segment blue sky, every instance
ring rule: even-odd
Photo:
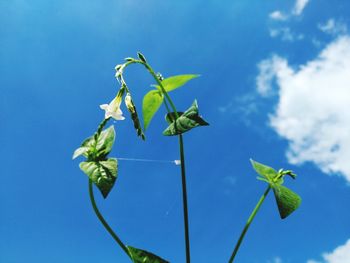
[[[178,108],[186,110],[196,97],[202,115],[212,125],[196,129],[185,135],[192,262],[227,262],[244,223],[266,186],[258,180],[248,161],[250,157],[274,167],[292,169],[299,175],[296,181],[287,180],[286,185],[302,196],[303,202],[299,210],[285,220],[280,220],[273,195],[268,197],[247,235],[237,257],[237,263],[350,263],[350,213],[348,209],[350,173],[349,103],[350,62],[349,2],[344,0],[232,1],[95,1],[47,1],[1,0],[0,5],[0,110],[1,126],[0,135],[2,168],[0,190],[0,261],[6,263],[39,262],[61,263],[86,262],[128,262],[122,251],[107,234],[94,215],[88,199],[87,177],[78,168],[79,161],[71,161],[72,153],[84,139],[92,134],[103,117],[99,105],[111,101],[119,87],[114,77],[114,66],[141,50],[154,68],[166,77],[178,74],[197,73],[202,75],[171,94]],[[173,262],[184,262],[184,250],[180,169],[173,164],[120,161],[118,180],[108,199],[97,198],[101,211],[125,243],[151,251]],[[170,160],[178,159],[177,139],[160,135],[166,126],[163,108],[154,118],[143,142],[136,137],[130,119],[115,123],[117,138],[111,156],[119,157]],[[139,111],[143,97],[153,80],[142,68],[135,66],[125,73]]]

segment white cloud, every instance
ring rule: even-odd
[[[347,25],[339,21],[337,21],[334,19],[329,19],[326,23],[322,24],[319,24],[318,27],[320,30],[328,34],[332,35],[336,35],[343,34],[347,33]]]
[[[289,12],[285,13],[279,10],[276,10],[270,13],[269,16],[270,19],[280,21],[286,21],[290,19],[291,17],[296,16],[300,16],[302,13],[304,9],[309,2],[311,0],[296,0],[294,5],[292,9]]]
[[[345,244],[338,247],[332,252],[328,253],[324,253],[322,256],[323,258],[323,262],[322,261],[308,260],[307,263],[348,263],[350,262],[350,238]]]
[[[294,5],[291,11],[290,10],[287,14],[282,12],[279,10],[273,11],[273,12],[269,14],[269,18],[273,20],[285,21],[289,19],[292,16],[300,16],[308,3],[309,3],[310,0],[296,0]]]
[[[307,4],[308,4],[309,0],[296,0],[294,7],[292,11],[292,14],[297,16],[301,15],[303,11]]]
[[[276,77],[276,73],[278,73],[281,79],[292,74],[292,70],[290,69],[286,60],[276,55],[275,54],[272,58],[261,61],[258,65],[258,68],[260,73],[256,79],[257,87],[259,94],[260,94],[265,97],[273,95],[274,90],[272,86],[272,82],[274,81]]]
[[[324,173],[341,173],[350,182],[350,128],[350,36],[342,36],[332,42],[313,60],[294,69],[289,65],[287,60],[276,55],[258,64],[260,72],[256,79],[258,92],[264,96],[274,94],[273,83],[277,88],[275,92],[280,97],[274,114],[270,116],[270,124],[280,136],[288,140],[289,144],[287,155],[289,162],[295,164],[301,164],[308,161],[318,165]]]
[[[274,20],[284,21],[288,19],[288,16],[284,14],[280,11],[276,10],[278,11],[275,11],[269,14],[269,17]]]
[[[307,4],[308,4],[309,0],[296,0],[296,1],[292,10],[286,13],[282,12],[279,10],[274,11],[269,14],[269,18],[272,20],[279,22],[287,22],[292,18],[296,16],[300,16],[302,13]],[[278,26],[280,27],[274,28],[270,28],[269,31],[270,37],[274,38],[279,37],[283,41],[294,42],[292,41],[300,40],[304,38],[304,34],[299,34],[292,32],[290,28],[288,27]]]
[[[271,37],[273,38],[280,37],[282,41],[292,42],[294,41],[303,39],[305,37],[301,34],[297,34],[293,33],[289,27],[283,27],[275,29],[270,29],[269,32]]]

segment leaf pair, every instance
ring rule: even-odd
[[[156,89],[150,91],[144,96],[142,109],[144,124],[144,130],[146,130],[155,114],[157,112],[164,100],[164,96],[161,89],[158,85],[155,85]],[[188,74],[186,75],[179,75],[170,77],[162,80],[161,83],[167,93],[178,88],[184,85],[192,79],[199,77],[199,75]]]
[[[99,133],[98,132],[94,135],[90,137],[83,141],[82,145],[77,149],[75,151],[73,155],[73,159],[77,158],[77,157],[82,155],[86,157],[88,161],[82,162],[79,165],[80,169],[87,175],[98,188],[102,194],[105,199],[113,187],[117,177],[118,166],[117,159],[111,158],[106,158],[112,149],[115,139],[115,131],[113,125]]]
[[[206,121],[199,116],[198,107],[198,106],[196,99],[188,110],[187,110],[183,113],[180,112],[177,114],[181,115],[176,119],[174,113],[167,114],[166,117],[167,122],[170,124],[163,132],[163,135],[170,136],[178,135],[186,132],[192,129],[193,128],[200,126],[205,126],[209,125]]]
[[[252,160],[251,161],[254,170],[262,177],[258,177],[258,179],[265,181],[270,184],[273,189],[275,197],[281,218],[283,219],[287,217],[292,213],[299,207],[301,203],[301,199],[299,195],[298,195],[288,188],[282,185],[283,183],[283,177],[286,175],[290,175],[293,179],[295,176],[291,171],[287,171],[279,170],[278,172],[274,169],[270,167]]]

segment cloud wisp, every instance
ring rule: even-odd
[[[288,18],[288,16],[280,11],[278,10],[276,11],[275,11],[269,14],[270,19],[281,21],[286,21]]]
[[[276,10],[269,14],[269,18],[273,20],[280,21],[286,21],[291,17],[296,16],[300,16],[303,12],[305,8],[309,2],[309,0],[296,0],[292,9],[287,13],[285,13],[279,10]]]
[[[324,172],[329,174],[338,173],[344,176],[350,182],[350,138],[350,113],[348,109],[350,104],[350,36],[345,35],[338,38],[325,47],[316,58],[296,68],[291,67],[286,59],[276,55],[258,64],[259,72],[256,81],[258,92],[263,96],[277,95],[279,99],[275,111],[269,118],[270,125],[280,136],[288,141],[289,145],[286,155],[291,164],[301,164],[305,162],[311,162],[315,164]]]
[[[327,22],[319,24],[318,23],[318,28],[323,32],[334,36],[344,34],[346,34],[348,30],[347,27],[347,25],[341,22],[336,20],[333,18],[327,20]]]
[[[270,29],[269,32],[271,37],[273,38],[280,37],[282,41],[292,42],[297,40],[301,40],[305,37],[304,36],[303,34],[297,34],[291,31],[292,30],[288,27],[279,27],[281,28],[274,29]]]
[[[289,21],[290,19],[291,18],[296,17],[301,15],[309,0],[296,0],[296,1],[293,7],[289,12],[285,13],[279,10],[276,10],[270,13],[269,16],[270,20],[275,21],[280,23],[278,25],[274,24],[269,30],[270,37],[275,38],[279,38],[283,41],[289,42],[293,42],[298,40],[302,40],[305,36],[302,34],[293,33],[290,27],[285,25],[281,25],[281,23],[285,23]]]
[[[294,7],[292,11],[292,14],[296,16],[297,16],[301,15],[306,6],[309,2],[309,0],[296,0]]]

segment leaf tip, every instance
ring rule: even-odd
[[[147,63],[145,57],[141,52],[137,52],[137,55],[140,60],[145,63]]]

